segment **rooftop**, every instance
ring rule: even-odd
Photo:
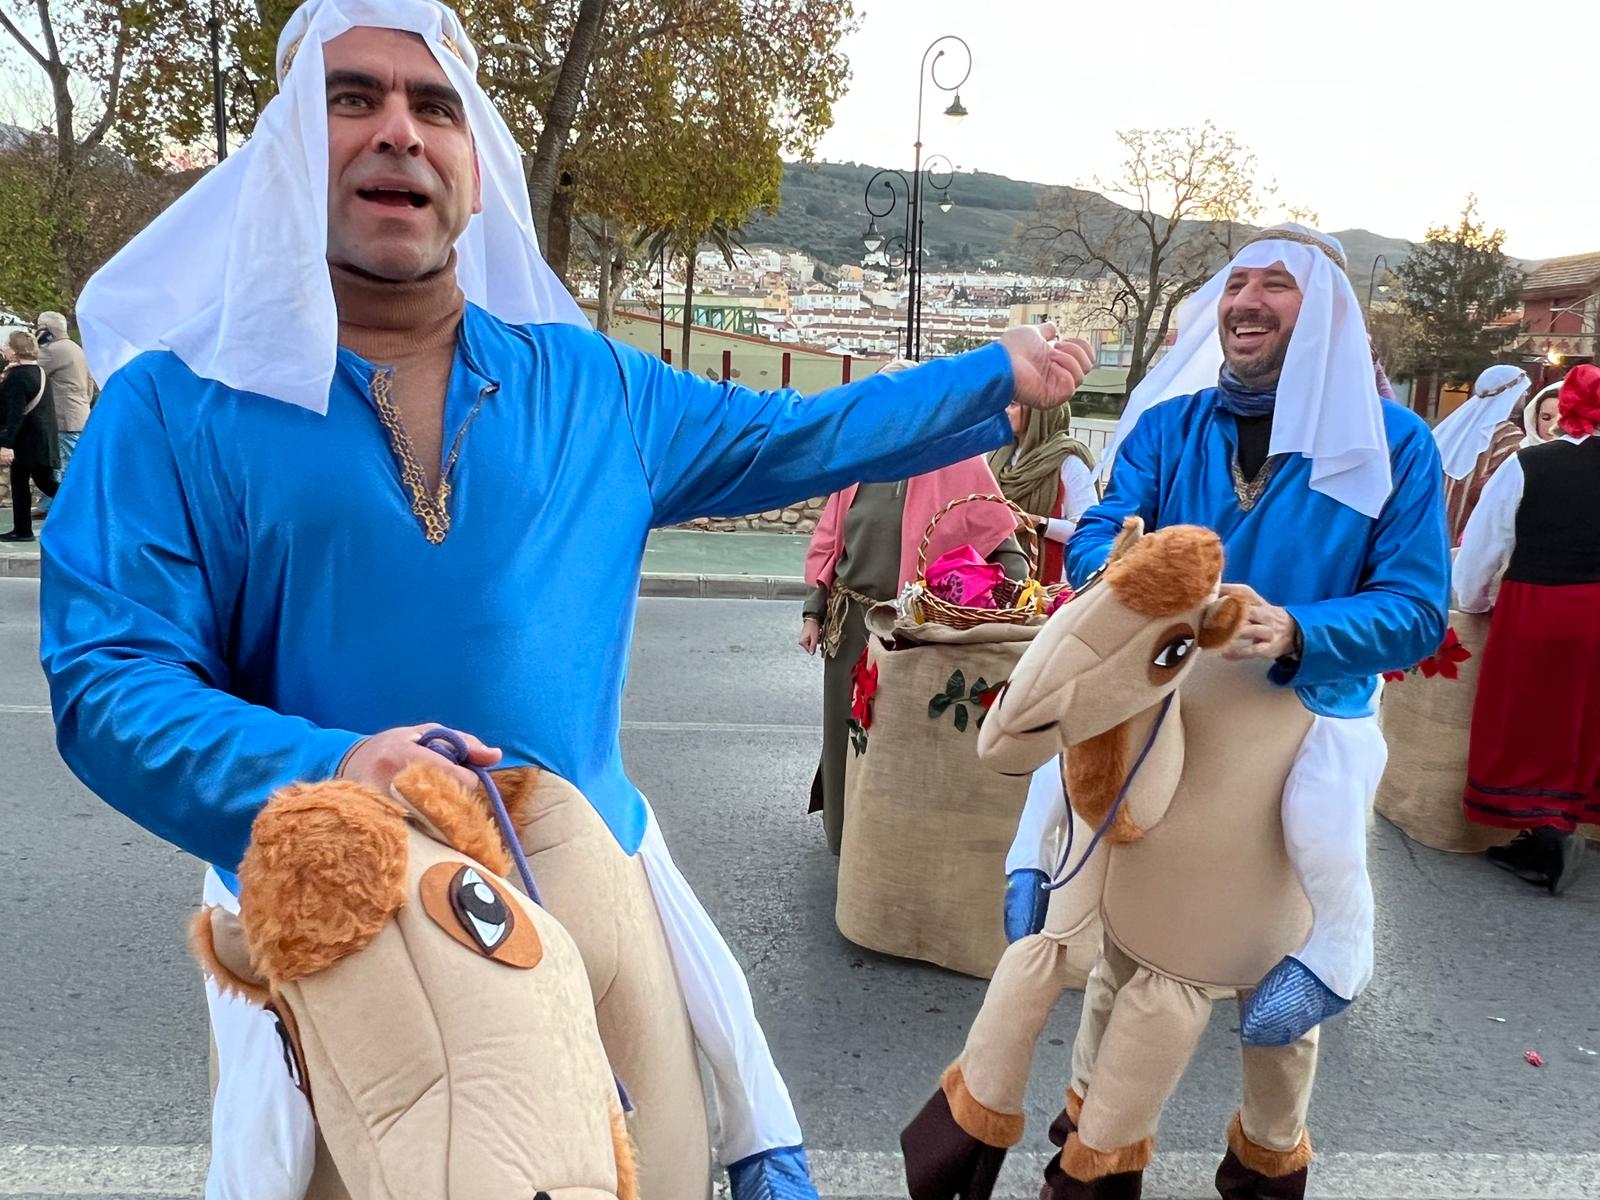
[[[1600,278],[1600,251],[1585,254],[1562,257],[1548,260],[1529,273],[1524,280],[1524,294],[1558,293],[1586,287]]]

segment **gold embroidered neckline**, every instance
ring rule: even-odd
[[[1233,488],[1242,512],[1249,512],[1256,506],[1271,480],[1281,460],[1281,456],[1268,459],[1252,480],[1246,481],[1236,456],[1230,460],[1230,466]]]
[[[450,530],[449,500],[451,493],[450,476],[459,454],[466,425],[459,432],[442,467],[438,487],[430,491],[426,474],[416,457],[415,449],[392,396],[393,371],[380,368],[372,378],[371,395],[389,439],[392,452],[400,468],[402,482],[407,492],[411,508],[428,542],[433,545],[442,544]]]

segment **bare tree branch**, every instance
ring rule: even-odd
[[[32,42],[4,12],[0,10],[0,24],[27,53],[48,73],[53,69],[50,60],[35,47]]]
[[[34,0],[38,12],[48,58],[47,70],[53,74],[60,69],[61,60],[49,11],[49,0]]]
[[[120,24],[109,75],[103,114],[80,144],[82,149],[91,150],[99,145],[109,130],[117,114],[129,32],[125,15]]]

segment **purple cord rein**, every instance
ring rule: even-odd
[[[545,907],[503,798],[489,771],[485,768],[471,765],[469,761],[470,751],[460,735],[444,727],[436,727],[423,734],[418,743],[474,773],[489,798],[499,831],[512,856],[526,893],[535,904]],[[621,1078],[613,1072],[619,1100],[625,1114],[635,1112],[635,1107]]]
[[[438,753],[460,766],[473,772],[489,798],[499,831],[514,861],[526,893],[537,905],[544,906],[517,834],[501,794],[490,773],[486,768],[470,765],[470,752],[463,738],[453,731],[442,727],[435,727],[419,737],[419,744]]]
[[[1076,819],[1072,810],[1070,796],[1064,797],[1068,816],[1066,843],[1058,866],[1053,876],[1042,888],[1047,892],[1058,890],[1073,880],[1084,868],[1103,837],[1115,820],[1138,773],[1153,748],[1176,695],[1175,691],[1167,695],[1147,740],[1119,791],[1104,821],[1094,834],[1087,849],[1075,867],[1069,873],[1066,868],[1073,850],[1073,833]]]

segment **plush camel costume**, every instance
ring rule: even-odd
[[[1292,691],[1269,685],[1263,668],[1199,653],[1228,643],[1243,620],[1243,603],[1217,595],[1224,557],[1217,536],[1197,527],[1173,526],[1144,537],[1137,518],[1130,520],[1102,575],[1053,616],[1031,645],[981,731],[980,754],[1006,772],[1028,771],[1064,751],[1067,794],[1077,818],[1073,864],[1088,852],[1094,831],[1104,832],[1066,894],[1054,897],[1045,931],[1012,944],[995,974],[964,1051],[902,1139],[911,1195],[917,1200],[988,1197],[1007,1149],[1021,1139],[1023,1097],[1037,1038],[1073,971],[1070,935],[1098,899],[1106,942],[1088,981],[1065,1108],[1050,1134],[1061,1150],[1046,1170],[1046,1200],[1137,1198],[1161,1110],[1182,1076],[1219,995],[1242,996],[1305,938],[1312,914],[1285,851],[1280,815],[1283,784],[1312,717]],[[1244,1094],[1217,1186],[1228,1200],[1279,1200],[1303,1195],[1311,1147],[1304,1127],[1316,1057],[1316,1030],[1286,1048],[1244,1048]]]
[[[242,912],[210,908],[197,915],[191,942],[212,979],[277,1014],[286,1070],[311,1102],[325,1147],[310,1194],[374,1200],[533,1200],[636,1200],[635,1170],[615,1078],[601,1043],[589,978],[575,942],[558,920],[507,882],[511,859],[483,803],[431,766],[413,766],[396,779],[391,797],[342,779],[279,791],[258,816],[241,870]]]

